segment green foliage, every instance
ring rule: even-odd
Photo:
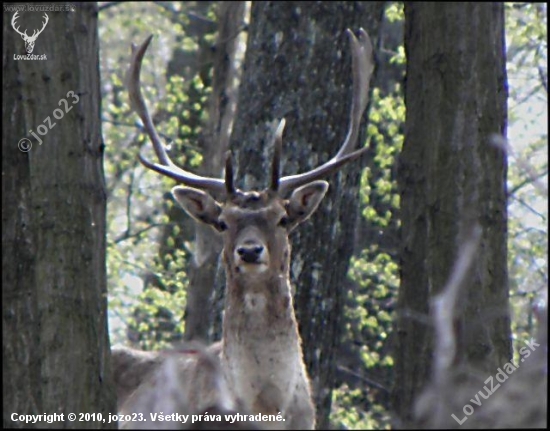
[[[385,19],[390,22],[403,22],[404,18],[404,6],[403,2],[389,2],[385,10]]]
[[[333,407],[333,412],[331,416],[331,420],[335,429],[390,429],[389,417],[383,406],[379,404],[372,405],[370,409],[366,411],[356,407],[365,401],[363,392],[359,389],[350,389],[345,383],[339,390],[333,391],[332,403]]]
[[[394,302],[399,284],[396,244],[399,226],[398,214],[399,202],[394,166],[403,142],[403,126],[405,118],[405,109],[401,84],[394,82],[383,87],[393,89],[387,94],[383,94],[380,88],[373,88],[367,135],[373,152],[370,164],[362,174],[360,196],[364,221],[372,235],[361,252],[351,259],[348,276],[354,283],[354,289],[349,292],[345,310],[344,344],[357,355],[356,361],[361,365],[358,370],[347,371],[351,378],[333,392],[333,406],[331,420],[334,427],[342,429],[388,429],[390,425],[389,393],[391,389],[393,360],[391,356],[389,340],[391,339]],[[386,18],[392,22],[403,21],[403,12],[401,3],[390,3],[386,10]],[[396,54],[392,56],[392,64],[399,72],[404,68],[404,52],[401,47],[396,47]]]
[[[130,111],[124,81],[129,55],[129,42],[141,43],[150,32],[155,36],[144,60],[142,74],[143,92],[162,139],[168,144],[174,160],[186,168],[195,169],[201,164],[200,138],[208,116],[207,100],[210,92],[211,66],[192,71],[189,65],[167,75],[167,61],[175,59],[178,49],[191,57],[203,44],[213,43],[215,34],[207,33],[201,42],[187,32],[191,22],[185,11],[196,7],[196,2],[162,3],[117,3],[102,11],[100,17],[103,134],[106,147],[105,168],[108,197],[108,276],[111,341],[127,343],[128,327],[133,341],[148,349],[159,348],[180,337],[184,329],[188,261],[187,242],[192,240],[181,221],[174,219],[173,202],[162,195],[173,185],[172,181],[145,172],[136,159],[141,146],[147,158],[153,154],[146,137],[136,126],[137,116]],[[347,377],[333,393],[332,425],[337,429],[389,428],[389,392],[391,388],[393,362],[390,350],[393,310],[399,284],[397,260],[399,197],[395,183],[396,157],[402,147],[405,112],[401,82],[390,82],[385,93],[374,87],[367,134],[372,152],[370,164],[361,177],[361,198],[363,226],[368,235],[361,249],[350,263],[349,277],[354,286],[347,299],[343,345],[350,346],[357,368],[346,372]],[[510,89],[509,136],[514,152],[509,168],[509,264],[512,324],[516,348],[534,334],[534,319],[531,306],[540,290],[547,285],[547,191],[532,180],[536,176],[541,184],[547,184],[547,11],[544,3],[506,3],[507,68]],[[404,76],[405,53],[402,45],[385,48],[392,54],[386,61],[398,72],[393,76]],[[403,22],[403,2],[390,2],[386,9],[386,19],[395,25]],[[201,16],[216,20],[212,6]]]
[[[542,289],[546,289],[548,282],[548,236],[547,225],[548,215],[547,198],[548,158],[547,93],[547,5],[543,3],[505,3],[506,10],[507,64],[510,97],[509,102],[509,130],[508,139],[513,150],[509,154],[508,188],[509,196],[509,255],[508,262],[510,281],[510,300],[516,361],[518,350],[529,339],[535,335],[535,324],[532,307]]]
[[[138,297],[138,302],[133,311],[133,315],[128,321],[129,326],[137,331],[140,342],[140,347],[146,350],[156,349],[166,347],[171,343],[180,339],[184,331],[183,311],[186,304],[186,289],[188,282],[186,273],[182,268],[187,254],[182,250],[177,250],[172,254],[165,254],[163,265],[157,258],[154,264],[155,271],[151,274],[156,282],[146,286]]]
[[[389,428],[389,391],[391,387],[393,360],[391,356],[388,343],[392,330],[392,313],[399,283],[396,251],[385,252],[382,241],[372,243],[360,252],[359,256],[353,257],[350,263],[349,276],[355,283],[355,289],[349,293],[345,311],[347,320],[344,337],[347,342],[358,347],[362,368],[377,385],[373,386],[368,383],[350,391],[344,385],[334,392],[335,402],[332,419],[336,426],[358,429],[365,428]],[[361,181],[361,202],[364,207],[362,214],[371,229],[395,237],[399,225],[397,215],[399,200],[394,172],[391,168],[395,163],[395,156],[400,150],[403,139],[401,131],[404,120],[403,97],[399,94],[400,88],[396,83],[396,92],[382,98],[377,90],[373,91],[372,111],[377,115],[369,117],[369,138],[376,151],[372,166],[364,172]],[[347,405],[346,411],[341,410]]]

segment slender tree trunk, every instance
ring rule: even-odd
[[[204,140],[205,147],[203,164],[201,168],[201,175],[222,177],[225,150],[227,150],[235,111],[236,99],[236,80],[238,73],[235,62],[236,53],[244,20],[245,2],[237,1],[220,2],[218,14],[219,31],[214,60],[214,74],[210,104],[210,116]],[[185,340],[198,339],[207,340],[213,321],[205,316],[213,316],[211,296],[214,290],[216,271],[222,246],[221,237],[210,227],[196,222],[196,235],[195,250],[189,273],[190,277],[187,300],[185,335]]]
[[[500,366],[510,359],[511,351],[510,323],[508,309],[506,174],[507,168],[505,153],[491,144],[491,134],[506,135],[507,86],[505,66],[504,13],[502,3],[405,3],[406,26],[405,45],[407,57],[406,101],[407,113],[405,143],[400,157],[399,176],[402,227],[401,282],[396,323],[395,382],[393,393],[393,406],[403,425],[411,424],[413,403],[428,380],[432,363],[433,339],[429,316],[430,299],[445,286],[469,225],[478,223],[482,230],[480,244],[472,269],[467,275],[462,294],[462,301],[454,323],[457,350],[453,362],[457,367],[467,364],[479,370],[493,373]]]
[[[383,7],[383,2],[254,2],[252,6],[248,44],[235,126],[231,141],[238,167],[236,172],[237,186],[248,190],[266,187],[272,151],[272,121],[286,117],[282,164],[283,175],[295,174],[314,167],[334,155],[344,139],[348,123],[351,98],[351,80],[350,51],[345,30],[365,28],[375,42]],[[312,383],[317,411],[317,427],[327,428],[335,370],[335,352],[338,343],[348,261],[353,250],[353,231],[358,211],[358,188],[361,165],[358,161],[330,178],[331,188],[316,214],[293,234],[292,281],[297,290],[295,300],[305,359]]]
[[[40,420],[38,427],[114,427],[101,422],[69,422],[67,413],[101,413],[105,418],[117,408],[111,378],[107,315],[105,252],[105,195],[102,160],[103,150],[100,116],[99,66],[96,3],[77,4],[75,12],[46,12],[50,21],[36,40],[33,55],[46,55],[47,60],[15,60],[14,55],[24,54],[24,43],[10,24],[14,12],[4,14],[3,71],[3,159],[2,163],[3,191],[2,217],[3,269],[2,281],[3,315],[3,406],[5,427],[28,426],[12,418],[12,414],[64,414],[64,421],[50,424]],[[18,15],[20,28],[40,28],[45,13],[25,12]],[[18,140],[30,138],[31,148],[24,142],[25,152],[18,150]],[[42,145],[30,134],[31,130],[42,139]]]

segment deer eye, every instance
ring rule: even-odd
[[[228,228],[227,224],[223,221],[219,221],[218,223],[218,227],[220,231],[224,231],[228,229]]]
[[[286,227],[288,225],[289,221],[288,217],[287,216],[283,216],[280,220],[278,224],[278,225],[282,227]]]

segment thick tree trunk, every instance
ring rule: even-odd
[[[282,164],[283,175],[294,174],[314,167],[334,155],[344,139],[349,119],[351,84],[350,51],[345,29],[365,28],[375,42],[383,7],[383,2],[254,2],[252,6],[248,45],[231,148],[235,155],[237,186],[247,190],[266,187],[272,150],[272,121],[286,117]],[[358,188],[361,165],[359,160],[330,178],[331,186],[317,213],[293,234],[292,281],[297,290],[295,300],[305,359],[313,387],[317,414],[317,427],[327,428],[335,370],[335,354],[340,332],[340,320],[345,292],[345,281],[349,259],[352,252],[355,221],[358,213]]]
[[[469,226],[475,222],[482,227],[481,240],[472,269],[467,275],[463,288],[461,305],[454,324],[458,352],[452,362],[457,366],[468,364],[479,370],[493,373],[500,366],[510,359],[511,347],[508,301],[507,258],[506,158],[501,150],[491,145],[491,134],[506,134],[506,85],[503,5],[499,3],[411,3],[405,5],[406,24],[405,45],[407,56],[406,105],[407,109],[406,134],[399,169],[402,226],[401,281],[396,324],[395,379],[393,394],[393,406],[403,425],[411,424],[413,403],[428,380],[432,363],[433,339],[429,316],[430,299],[445,286]]]
[[[101,133],[97,20],[97,5],[77,4],[75,12],[46,12],[50,20],[36,41],[33,54],[47,56],[47,60],[15,60],[14,55],[24,54],[24,43],[10,25],[14,12],[4,14],[3,71],[3,177],[2,232],[3,254],[3,406],[5,427],[20,427],[26,424],[12,419],[12,414],[64,413],[64,421],[50,424],[40,420],[38,427],[114,427],[100,422],[68,422],[67,413],[102,413],[104,418],[115,411],[115,398],[111,380],[109,338],[108,340],[105,253],[105,196],[102,161],[103,146]],[[44,13],[26,12],[18,16],[20,28],[40,28]],[[33,148],[24,143],[26,152],[18,150],[18,140],[28,137]],[[42,139],[42,145],[30,134],[31,130]]]

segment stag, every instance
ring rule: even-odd
[[[309,379],[305,368],[289,279],[290,259],[289,233],[312,215],[328,190],[328,183],[321,179],[362,155],[366,149],[353,150],[358,137],[360,121],[368,102],[369,82],[373,70],[372,45],[366,32],[361,28],[358,38],[348,29],[352,53],[353,92],[349,126],[346,138],[335,156],[324,164],[308,172],[280,178],[280,160],[285,119],[281,120],[274,136],[274,153],[269,187],[261,191],[241,191],[234,184],[231,152],[226,152],[225,179],[200,176],[182,169],[172,162],[159,138],[141,92],[140,73],[142,60],[153,36],[149,36],[139,48],[132,45],[132,61],[126,78],[131,105],[141,119],[158,159],[158,163],[151,162],[140,154],[139,159],[145,167],[171,178],[184,185],[172,188],[172,196],[192,218],[217,230],[223,237],[223,258],[226,274],[226,297],[221,344],[218,352],[220,365],[233,398],[241,411],[255,414],[282,415],[284,422],[262,423],[263,427],[290,429],[312,429],[315,424],[315,410],[313,406]],[[191,360],[180,370],[190,384],[204,368],[193,366]],[[127,408],[133,397],[125,395],[120,401]],[[124,386],[119,377],[116,384]],[[198,399],[192,408],[198,408]],[[145,373],[144,380],[152,373]],[[193,394],[199,398],[205,394]]]
[[[25,47],[27,54],[31,54],[34,48],[34,45],[37,38],[42,32],[45,28],[49,20],[48,16],[45,12],[44,16],[45,20],[41,29],[39,30],[34,30],[32,35],[28,36],[26,32],[21,32],[17,26],[16,28],[16,22],[18,15],[17,11],[12,18],[12,26],[17,33],[21,35],[25,43]]]

